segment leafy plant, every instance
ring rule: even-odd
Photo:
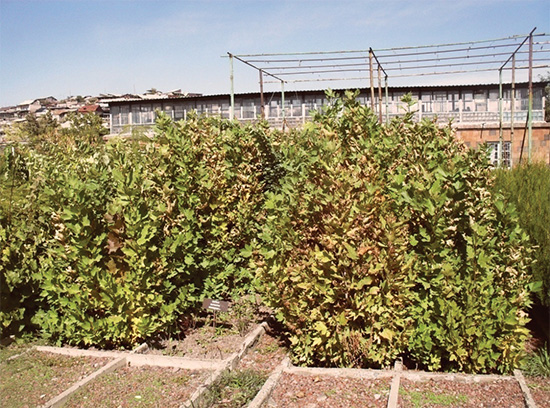
[[[525,310],[529,305],[527,266],[530,262],[527,238],[517,225],[517,217],[490,188],[492,180],[486,152],[470,151],[457,141],[449,128],[441,129],[431,122],[413,123],[410,111],[385,127],[378,124],[376,116],[350,93],[343,99],[335,99],[314,122],[276,142],[284,171],[279,188],[266,194],[266,221],[260,237],[263,242],[256,261],[264,294],[290,332],[294,360],[302,364],[369,367],[389,365],[398,355],[406,355],[427,368],[481,372],[488,371],[507,372],[519,362],[523,342],[528,335]]]
[[[512,203],[517,209],[519,217],[519,224],[529,235],[532,246],[535,250],[532,257],[537,261],[531,265],[531,278],[533,283],[541,286],[541,290],[537,292],[538,301],[543,305],[550,306],[550,199],[550,168],[545,162],[534,162],[517,165],[510,170],[496,170],[496,179],[495,190],[502,194],[508,202]]]
[[[522,369],[525,373],[530,376],[545,377],[550,377],[550,353],[548,347],[545,345],[534,352],[529,354],[526,358],[523,364]]]
[[[73,143],[59,144],[44,141],[37,150],[32,145],[22,156],[21,170],[14,171],[8,155],[0,164],[2,175],[14,188],[14,205],[2,203],[0,238],[2,258],[2,326],[12,328],[31,318],[46,337],[56,342],[107,347],[130,346],[162,332],[171,331],[179,324],[181,316],[197,309],[203,297],[222,299],[247,294],[252,288],[253,275],[249,260],[252,254],[261,214],[264,187],[263,160],[257,145],[258,133],[234,123],[195,116],[184,122],[174,123],[165,116],[159,117],[154,140],[120,140],[107,144],[102,143],[100,124],[96,117],[76,116],[72,118],[73,128],[61,133]]]

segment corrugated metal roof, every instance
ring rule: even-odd
[[[103,101],[107,103],[127,102],[150,101],[180,100],[187,99],[202,99],[228,97],[231,95],[227,93],[219,94],[186,94],[186,96],[172,95],[162,94],[164,95],[131,95],[135,98],[121,97]],[[453,89],[497,87],[498,83],[479,83],[475,84],[421,85],[391,86],[387,87],[391,91],[402,91],[419,89]],[[317,93],[324,92],[328,89],[325,88],[321,89],[291,90],[285,91],[290,95],[296,93]],[[252,92],[235,93],[235,96],[260,96],[260,91]],[[371,88],[366,87],[356,88],[351,87],[347,88],[332,89],[336,92],[343,92],[348,89],[354,89],[367,90]],[[278,94],[282,91],[265,91],[264,94]],[[518,82],[514,85],[519,86],[527,85],[529,82]],[[538,81],[533,84],[545,84],[545,81]]]

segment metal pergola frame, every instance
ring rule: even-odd
[[[371,108],[375,111],[375,88],[378,88],[378,107],[379,121],[383,123],[382,94],[382,74],[384,79],[386,114],[385,121],[389,122],[388,71],[399,71],[393,78],[432,76],[433,75],[453,75],[467,73],[492,72],[499,71],[499,151],[498,164],[502,166],[503,138],[503,70],[510,70],[512,74],[511,86],[512,94],[511,143],[513,143],[514,132],[515,70],[528,70],[529,84],[529,101],[526,128],[528,143],[528,158],[531,159],[532,132],[533,70],[550,67],[550,34],[540,33],[535,34],[536,27],[528,34],[485,40],[379,49],[368,48],[363,50],[249,54],[234,54],[229,52],[231,92],[230,97],[230,117],[234,117],[235,108],[234,99],[234,59],[257,70],[259,74],[261,117],[265,119],[264,104],[264,84],[273,83],[281,83],[281,100],[284,126],[285,116],[285,84],[324,81],[330,82],[351,80],[369,81]],[[368,72],[368,76],[349,76],[349,73]],[[529,47],[527,51],[521,49],[528,41]],[[542,41],[535,42],[534,37],[540,37]],[[535,59],[534,54],[542,55],[542,58]],[[340,77],[326,77],[338,73]],[[264,76],[273,78],[264,82]]]

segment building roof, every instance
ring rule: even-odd
[[[86,105],[79,108],[78,107],[78,112],[81,113],[94,113],[98,111],[102,111],[102,108],[97,104],[93,104],[91,105]]]
[[[168,100],[178,100],[198,98],[203,99],[209,99],[229,97],[229,94],[193,94],[190,93],[182,95],[173,94],[169,95],[165,94],[159,95],[125,95],[121,97],[112,99],[104,100],[105,103],[127,103],[144,101],[151,102],[162,102]],[[432,85],[393,86],[389,86],[389,90],[393,92],[406,92],[438,90],[485,89],[498,87],[499,83],[486,83],[488,84]],[[309,94],[325,93],[326,89],[311,89],[309,90],[288,91],[289,95],[296,93]],[[252,92],[236,93],[235,96],[246,97],[259,97],[260,93],[258,92]],[[528,86],[528,82],[518,82],[514,85],[518,88],[524,88]],[[267,91],[263,94],[278,94],[282,91]],[[546,82],[537,81],[532,84],[545,86]],[[340,93],[347,89],[334,89],[334,91]],[[365,91],[369,89],[368,87],[363,87],[359,90]],[[504,84],[507,90],[511,84]]]

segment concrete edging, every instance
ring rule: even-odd
[[[247,408],[260,408],[268,400],[277,384],[283,372],[286,372],[290,365],[290,360],[287,355],[279,365],[272,373],[268,378],[262,387],[258,392],[253,400],[249,404]]]
[[[158,355],[136,354],[130,354],[125,357],[130,366],[145,366],[168,367],[178,368],[192,370],[215,370],[225,368],[226,365],[224,361],[210,360],[190,359],[182,357]]]
[[[328,368],[306,367],[301,367],[290,364],[283,370],[290,374],[337,377],[343,377],[363,379],[375,379],[393,377],[394,373],[392,370],[359,369],[355,368]]]
[[[401,375],[403,367],[403,363],[400,359],[395,361],[393,373],[394,373],[390,387],[390,391],[388,399],[387,408],[397,408],[398,403],[398,399],[400,384]]]
[[[239,350],[223,360],[192,359],[180,357],[147,354],[148,346],[145,342],[131,351],[112,351],[90,350],[45,346],[36,346],[32,348],[38,351],[48,352],[70,356],[86,356],[115,359],[78,382],[61,394],[47,402],[43,407],[47,408],[60,406],[77,390],[99,376],[112,371],[126,364],[133,366],[148,366],[169,367],[193,370],[208,370],[214,372],[209,377],[192,395],[188,401],[181,405],[182,408],[191,408],[197,405],[204,396],[209,387],[226,371],[234,370],[242,359],[266,331],[267,323],[263,322],[246,336]],[[466,383],[481,383],[502,380],[519,382],[527,408],[538,408],[520,370],[514,370],[514,375],[469,374],[416,371],[403,371],[403,364],[400,359],[395,362],[393,369],[381,369],[327,368],[292,366],[288,355],[271,374],[253,400],[249,404],[248,408],[259,408],[267,401],[281,376],[285,372],[290,374],[371,379],[392,378],[388,400],[387,408],[397,408],[400,383],[402,378],[412,381],[426,381],[431,380],[454,381]],[[17,358],[19,354],[10,358]]]
[[[113,351],[93,350],[87,350],[83,349],[69,348],[49,346],[36,346],[36,350],[43,352],[47,352],[64,355],[76,357],[86,357],[113,358],[120,358],[130,353],[128,352]]]
[[[429,373],[431,372],[402,371],[401,376],[403,378],[412,381],[426,381],[431,380],[454,381],[466,383],[479,383],[490,382],[500,380],[504,380],[508,381],[515,380],[514,376],[505,375],[483,374],[472,374],[450,373],[437,372]]]
[[[222,360],[213,360],[191,359],[180,357],[176,357],[159,355],[137,354],[145,349],[144,344],[129,352],[90,350],[75,349],[58,347],[44,346],[37,346],[37,351],[48,352],[75,357],[82,356],[88,356],[102,358],[119,358],[124,357],[127,363],[134,366],[141,366],[146,365],[164,367],[170,367],[194,370],[198,370],[202,369],[213,370],[224,367],[226,363]]]
[[[234,353],[225,360],[224,360],[230,370],[234,370],[244,355],[246,355],[248,351],[258,340],[266,331],[267,323],[263,321],[259,326],[248,335],[246,337],[241,346],[239,351]]]
[[[537,408],[537,406],[531,394],[530,390],[525,381],[525,379],[520,369],[515,369],[514,372],[514,376],[518,382],[522,391],[527,408]]]

